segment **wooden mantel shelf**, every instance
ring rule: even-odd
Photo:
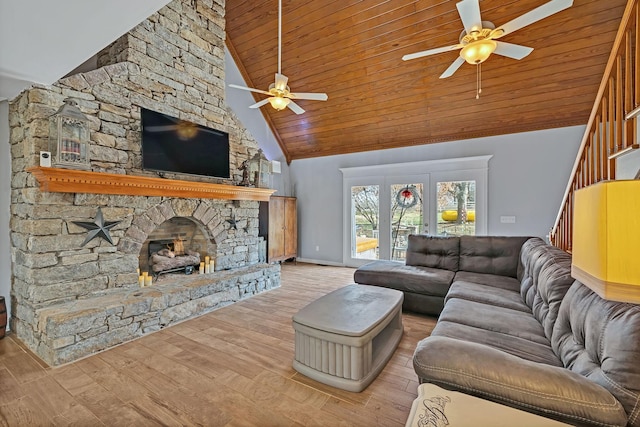
[[[102,194],[143,196],[155,196],[236,200],[268,201],[271,195],[276,190],[270,189],[245,187],[229,185],[166,179],[160,178],[127,175],[44,167],[33,167],[28,169],[40,183],[40,190],[50,192]]]

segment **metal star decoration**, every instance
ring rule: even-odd
[[[237,223],[234,212],[233,214],[232,212],[230,219],[227,219],[226,222],[228,222],[230,224],[230,228],[238,230],[237,229]]]
[[[96,237],[100,237],[107,241],[113,245],[112,239],[109,233],[109,230],[122,221],[104,221],[103,215],[100,207],[99,206],[94,222],[72,221],[75,224],[89,230],[87,236],[81,246],[83,246]]]

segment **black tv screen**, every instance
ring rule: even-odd
[[[143,169],[164,172],[172,172],[222,178],[230,178],[229,153],[229,138],[228,133],[216,130],[150,110],[141,107],[142,135],[142,149]]]

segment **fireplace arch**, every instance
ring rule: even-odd
[[[216,242],[226,239],[226,232],[223,219],[224,204],[216,201],[183,199],[168,199],[142,213],[133,216],[131,225],[121,240],[118,249],[124,253],[135,254],[141,254],[144,245],[164,223],[167,228],[171,229],[171,223],[180,223],[179,218],[183,218],[191,222],[203,236],[203,240],[210,241],[212,246],[208,245],[205,249],[214,253]],[[180,224],[174,228],[180,228]]]
[[[205,253],[201,253],[203,258],[207,255],[216,260],[216,270],[241,267],[259,262],[258,255],[259,241],[263,239],[258,236],[258,204],[250,201],[229,201],[213,199],[167,199],[141,213],[134,215],[130,226],[118,243],[118,251],[140,258],[148,255],[148,241],[153,234],[163,223],[181,218],[191,221],[202,235],[199,245]]]

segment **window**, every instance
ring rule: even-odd
[[[474,179],[467,181],[448,181],[436,183],[437,199],[436,207],[437,211],[437,225],[436,234],[445,236],[476,235],[475,221],[476,207],[475,201],[476,199],[476,183]]]

